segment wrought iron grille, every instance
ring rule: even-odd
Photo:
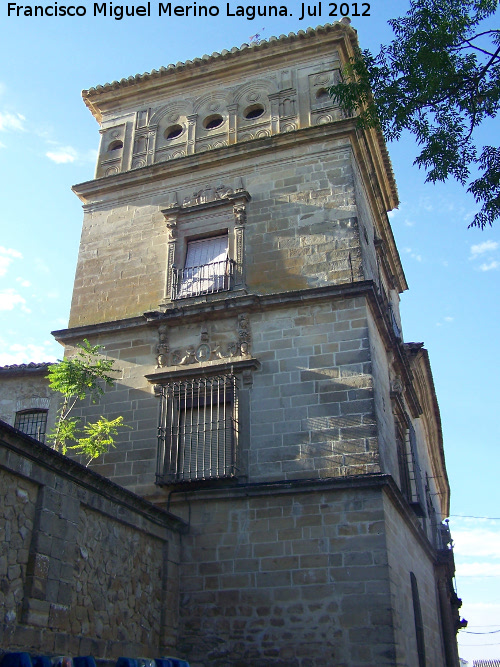
[[[393,307],[392,305],[389,305],[389,315],[394,334],[397,339],[402,340],[402,334],[398,324],[396,318]]]
[[[236,378],[232,375],[225,375],[170,382],[162,386],[160,396],[161,404],[158,431],[157,483],[167,483],[233,477],[236,472],[236,456],[238,440],[238,399]]]
[[[421,517],[426,517],[425,497],[423,487],[422,475],[418,458],[416,436],[413,426],[410,422],[406,434],[406,445],[407,461],[409,480],[409,495],[408,500],[417,515]]]
[[[173,268],[172,293],[172,299],[177,299],[224,291],[233,290],[235,269],[235,261],[226,257],[224,260],[209,263],[203,265],[187,267],[183,269]]]
[[[47,410],[32,410],[30,411],[24,411],[16,413],[15,422],[14,427],[28,435],[44,443],[45,438],[47,418]]]

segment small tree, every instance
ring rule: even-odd
[[[118,371],[113,368],[114,361],[103,358],[100,354],[101,346],[92,346],[87,339],[77,346],[79,350],[75,357],[67,358],[49,366],[47,378],[51,389],[61,394],[63,398],[54,430],[48,437],[54,449],[65,454],[69,448],[88,458],[86,465],[114,446],[114,437],[118,432],[118,428],[124,424],[121,415],[112,421],[102,417],[95,423],[88,423],[80,430],[80,419],[70,414],[78,401],[88,397],[92,403],[96,403],[104,392],[106,386],[112,386],[115,380],[112,374]],[[76,443],[68,446],[67,442]]]

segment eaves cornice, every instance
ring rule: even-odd
[[[355,119],[350,118],[320,125],[302,128],[294,131],[221,147],[146,166],[74,185],[72,189],[84,204],[99,204],[101,197],[115,193],[120,197],[129,197],[128,188],[148,188],[160,180],[164,184],[176,177],[211,168],[216,163],[221,170],[237,161],[253,161],[263,154],[269,154],[276,150],[281,150],[328,139],[348,138],[352,141],[355,137]]]
[[[275,37],[271,37],[258,43],[246,44],[217,52],[211,54],[159,68],[143,74],[139,74],[101,85],[82,91],[83,100],[99,123],[102,118],[103,111],[112,106],[119,104],[121,100],[143,94],[151,96],[158,87],[164,89],[171,84],[179,85],[180,80],[185,79],[192,83],[193,77],[198,74],[204,78],[220,78],[224,72],[234,73],[236,67],[240,72],[246,68],[254,73],[256,57],[268,67],[269,61],[289,59],[292,51],[300,51],[303,58],[308,48],[316,49],[319,41],[328,44],[336,40],[342,42],[344,38],[357,45],[356,31],[350,27],[350,19],[344,17],[341,21]]]

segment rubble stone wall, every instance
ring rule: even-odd
[[[158,657],[176,643],[178,601],[178,569],[181,522],[168,513],[157,508],[34,440],[21,436],[4,424],[0,424],[0,580],[0,645],[3,651],[22,650],[37,654],[92,655],[99,659],[114,660],[121,655]]]

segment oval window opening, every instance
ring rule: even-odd
[[[221,115],[217,114],[208,117],[204,120],[203,125],[206,129],[214,129],[218,127],[223,124],[223,119]]]
[[[264,107],[261,105],[254,105],[250,107],[244,112],[244,115],[245,119],[252,120],[258,118],[264,114]]]
[[[123,148],[123,142],[120,140],[118,140],[111,143],[108,148],[108,151],[113,151],[118,150]]]
[[[325,101],[330,98],[328,91],[324,88],[320,88],[316,93],[316,99],[320,101]]]
[[[181,135],[183,131],[183,127],[180,125],[176,125],[169,127],[165,132],[165,136],[167,140],[175,139]]]

